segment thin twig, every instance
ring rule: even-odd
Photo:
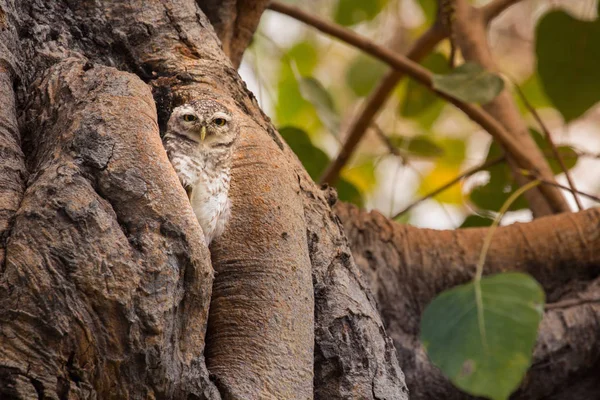
[[[400,158],[403,165],[406,165],[408,162],[407,156],[400,151],[392,142],[390,139],[377,124],[373,123],[372,125],[376,133],[381,140],[386,146],[389,152],[390,153]]]
[[[396,214],[392,219],[395,219],[401,216],[413,208],[420,203],[439,194],[444,191],[448,189],[463,179],[497,164],[501,162],[505,159],[505,156],[500,156],[500,157],[492,159],[480,165],[471,168],[465,171],[460,175],[443,185],[424,196],[416,200],[410,204],[401,211]]]
[[[600,303],[600,298],[582,298],[578,299],[569,299],[548,304],[545,305],[545,309],[548,310],[566,308],[587,304]]]
[[[268,6],[273,10],[285,14],[308,24],[327,34],[331,35],[385,62],[394,68],[407,74],[439,96],[453,104],[494,137],[521,167],[533,171],[537,171],[535,164],[524,150],[518,140],[509,134],[502,124],[481,108],[472,104],[465,103],[451,96],[433,89],[432,73],[418,64],[379,45],[360,35],[315,16],[307,13],[296,7],[274,1]],[[541,185],[540,189],[547,199],[555,199],[555,192],[549,189],[547,185]]]
[[[522,0],[494,0],[489,3],[481,7],[481,11],[483,15],[485,23],[489,23],[500,14],[513,5],[517,3]]]
[[[351,123],[345,140],[335,160],[328,166],[320,179],[321,182],[327,182],[331,184],[335,184],[342,169],[346,164],[354,152],[377,113],[383,106],[391,94],[398,83],[405,75],[403,71],[393,69],[385,75],[375,90],[369,95],[357,116]],[[424,33],[420,38],[416,40],[407,54],[407,57],[412,60],[418,61],[422,59],[434,49],[437,44],[445,37],[443,30],[439,28],[435,23],[431,28]]]
[[[543,184],[552,186],[571,192],[572,194],[575,193],[599,203],[600,203],[600,197],[595,196],[572,188],[558,183],[556,182],[550,181],[540,177],[534,173],[530,171],[526,170],[520,170],[521,174],[526,177],[533,180],[540,180]]]
[[[572,194],[577,205],[579,211],[583,210],[583,207],[577,194],[577,191],[574,182],[568,169],[553,140],[550,132],[545,124],[535,109],[528,100],[520,87],[517,83],[513,82],[519,96],[528,110],[534,117],[544,132],[545,137],[551,148],[554,155],[561,167],[572,190]]]

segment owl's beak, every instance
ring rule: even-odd
[[[201,129],[200,137],[202,142],[203,142],[206,136],[207,131],[206,130],[206,126],[203,125]]]

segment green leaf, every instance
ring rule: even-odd
[[[425,16],[427,26],[430,26],[435,21],[437,13],[437,0],[417,0],[422,9]]]
[[[462,162],[464,161],[466,153],[466,144],[464,139],[450,138],[446,137],[438,140],[438,144],[442,147],[444,154],[444,158],[440,161],[445,164],[454,166],[459,167]]]
[[[361,162],[343,169],[341,173],[342,178],[353,184],[361,193],[365,193],[371,191],[376,185],[375,165],[373,159],[366,159]]]
[[[388,68],[381,62],[372,58],[361,54],[352,61],[346,73],[346,81],[351,90],[358,96],[362,97],[368,95],[379,81]]]
[[[312,73],[318,62],[319,56],[315,43],[308,41],[302,41],[295,44],[288,50],[287,55],[289,59],[294,61],[299,73],[304,76],[312,74]]]
[[[336,8],[334,12],[334,18],[335,22],[341,25],[346,26],[354,25],[361,22],[371,20],[379,14],[386,2],[382,0],[339,0]]]
[[[470,191],[469,198],[471,202],[481,209],[495,211],[499,211],[503,204],[518,187],[514,180],[510,169],[506,163],[502,162],[486,169],[490,175],[489,181],[483,185],[477,186]],[[504,153],[496,142],[491,142],[486,159],[488,161],[499,157]],[[509,211],[515,211],[527,208],[529,203],[521,196],[510,206]]]
[[[332,134],[337,135],[339,131],[339,117],[332,98],[329,93],[317,79],[310,77],[301,77],[298,82],[301,95],[314,106],[317,113],[322,123]]]
[[[319,129],[322,125],[316,112],[314,106],[303,98],[300,92],[298,82],[295,75],[287,61],[282,60],[280,74],[277,89],[277,100],[275,104],[276,120],[278,125],[292,125],[303,129],[309,132],[313,132]]]
[[[549,107],[553,107],[542,86],[540,80],[538,73],[534,73],[520,85],[520,87],[526,99],[535,109]],[[516,91],[513,95],[521,113],[526,113],[529,111]]]
[[[364,201],[362,196],[359,190],[351,183],[342,177],[338,182],[336,186],[337,191],[339,200],[352,203],[360,207],[364,207]]]
[[[477,215],[469,215],[463,222],[459,228],[480,227],[490,227],[493,222],[493,220],[489,218],[484,217]]]
[[[441,112],[445,103],[437,96],[424,86],[411,79],[410,79],[407,86],[406,94],[400,105],[400,115],[407,118],[412,118],[428,110],[435,109],[435,119]],[[444,55],[440,53],[432,53],[423,60],[422,65],[435,74],[444,74],[450,71],[448,61]]]
[[[563,116],[567,122],[571,121],[579,117],[600,100],[600,33],[600,17],[593,22],[579,20],[562,11],[552,11],[547,14],[539,21],[536,31],[536,39],[537,69],[545,91],[553,103]]]
[[[490,179],[486,184],[474,187],[469,195],[470,201],[480,209],[495,211],[499,211],[502,205],[508,198],[518,187],[514,179],[509,166],[505,163],[500,163],[486,169],[490,174]],[[543,153],[554,174],[559,174],[563,172],[559,162],[555,157],[550,145],[540,133],[534,129],[530,129],[530,133],[538,146]],[[557,149],[568,169],[574,168],[578,160],[577,152],[570,146],[566,145],[559,145]],[[500,147],[496,142],[492,142],[488,151],[486,161],[494,159],[502,155],[503,153]],[[524,197],[519,197],[511,206],[509,210],[514,211],[528,208],[528,204]]]
[[[446,291],[436,297],[424,312],[421,322],[421,339],[431,360],[460,389],[476,396],[483,396],[496,400],[505,400],[517,388],[530,364],[539,324],[543,315],[544,293],[539,284],[531,277],[522,273],[504,273],[484,278],[480,281],[481,291],[484,336],[479,325],[474,283],[465,284]]]
[[[298,157],[313,180],[317,181],[331,160],[329,158],[325,152],[313,145],[307,133],[301,129],[291,126],[287,126],[278,130],[280,134]]]
[[[465,102],[485,104],[494,99],[504,88],[504,81],[497,75],[485,70],[479,64],[468,62],[456,68],[449,73],[444,75],[433,74],[433,87],[441,92],[445,93]]]
[[[402,151],[407,152],[411,155],[422,157],[437,157],[444,154],[444,149],[435,143],[429,138],[426,136],[422,135],[411,137],[396,136],[394,135],[389,138],[393,145]]]
[[[546,139],[541,133],[531,127],[529,131],[537,145],[543,153],[554,174],[559,174],[564,172],[550,145]],[[578,160],[578,154],[571,146],[565,145],[557,145],[557,150],[564,162],[568,170],[575,166]]]
[[[493,211],[499,211],[502,206],[510,196],[519,187],[511,180],[503,184],[499,181],[490,179],[490,181],[484,185],[473,188],[469,196],[470,201],[474,203],[478,208]],[[528,208],[528,202],[523,198],[519,198],[510,206],[509,211],[515,211]]]
[[[515,182],[510,169],[506,163],[502,162],[486,169],[490,175],[489,180],[486,184],[474,187],[469,194],[470,201],[480,209],[495,211],[499,211],[502,206],[519,186]],[[486,161],[496,158],[503,154],[501,148],[494,141],[490,146]],[[521,196],[513,202],[508,211],[515,211],[528,208],[528,204],[524,197]]]

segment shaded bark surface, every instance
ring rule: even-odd
[[[489,274],[508,271],[524,271],[535,277],[545,289],[548,303],[535,350],[533,364],[519,390],[513,397],[517,399],[588,399],[600,397],[598,386],[591,383],[600,371],[600,350],[597,345],[600,338],[600,289],[598,276],[600,272],[600,209],[592,209],[575,214],[564,214],[542,218],[527,224],[516,224],[499,228],[495,234],[487,256],[484,273]],[[335,209],[342,221],[356,261],[366,281],[374,293],[388,333],[393,339],[413,399],[430,399],[435,398],[464,399],[466,395],[453,387],[429,361],[418,339],[420,317],[427,304],[442,291],[467,282],[472,279],[487,228],[442,231],[416,228],[391,221],[376,212],[367,212],[347,204],[338,204]]]
[[[198,3],[210,21],[222,44],[223,51],[230,59],[236,69],[241,63],[244,52],[250,43],[260,20],[261,15],[271,1],[267,0],[255,0],[251,1],[241,0],[197,0]]]
[[[392,342],[386,335],[374,302],[361,282],[337,217],[331,212],[329,196],[314,185],[291,150],[282,141],[227,59],[211,26],[196,2],[189,0],[166,2],[77,1],[1,0],[0,105],[0,149],[10,156],[0,162],[0,181],[12,183],[0,191],[0,219],[2,274],[0,281],[0,398],[349,398],[406,398],[406,388]],[[167,160],[158,135],[173,107],[191,99],[215,98],[231,107],[242,127],[233,169],[232,196],[234,217],[224,237],[213,245],[212,260],[185,194]]]

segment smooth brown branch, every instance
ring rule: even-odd
[[[478,166],[476,166],[465,171],[460,175],[443,185],[424,196],[416,200],[392,217],[393,220],[398,218],[422,202],[439,194],[448,189],[459,182],[463,179],[497,164],[505,160],[504,156],[497,157],[499,158],[492,159]]]
[[[463,102],[447,94],[438,91],[433,88],[432,73],[418,64],[392,51],[387,49],[360,35],[305,12],[296,7],[276,2],[272,2],[269,7],[273,10],[285,14],[308,24],[327,34],[331,35],[385,62],[397,70],[405,73],[432,91],[438,96],[453,104],[492,135],[521,167],[533,171],[537,171],[537,165],[523,148],[521,143],[507,131],[503,125],[483,109],[475,105]],[[546,185],[541,185],[540,190],[551,203],[560,203],[561,198],[557,198],[555,191]]]
[[[494,0],[489,3],[481,7],[481,12],[482,12],[485,23],[488,24],[495,18],[511,6],[521,1],[522,0]]]
[[[519,96],[528,110],[534,117],[544,133],[545,137],[551,148],[554,156],[557,160],[562,169],[571,188],[571,192],[578,207],[579,212],[584,209],[577,194],[578,193],[576,189],[575,184],[568,169],[553,140],[550,132],[545,124],[535,109],[528,100],[520,87],[517,83],[513,82],[514,85]]]

